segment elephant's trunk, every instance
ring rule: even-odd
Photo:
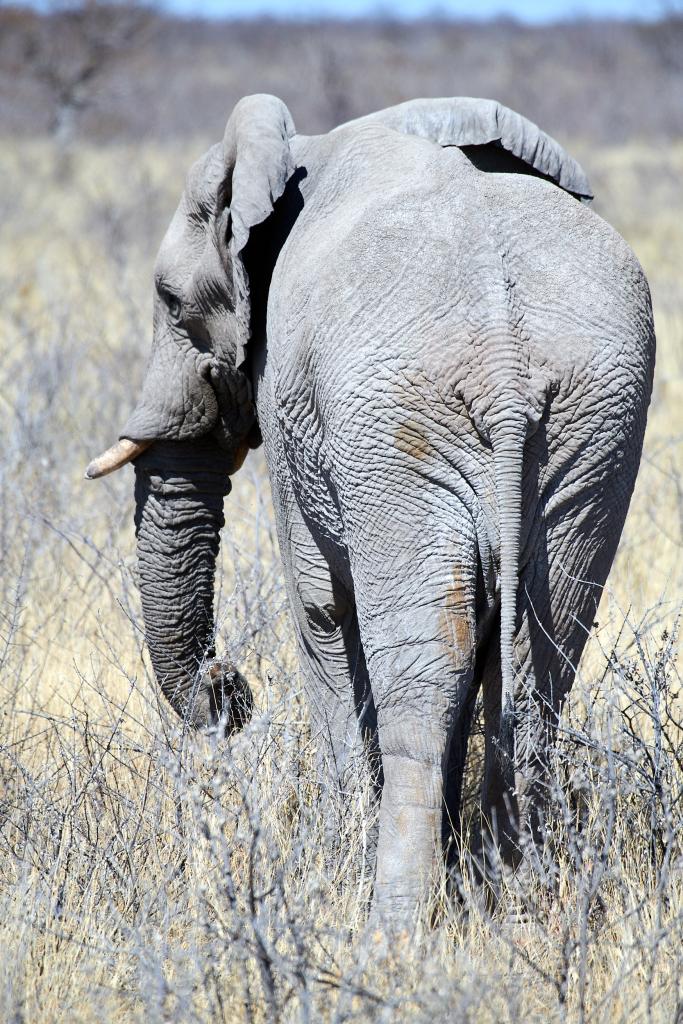
[[[139,579],[146,638],[156,678],[175,711],[193,727],[212,726],[223,720],[229,732],[239,727],[248,719],[251,708],[251,694],[238,672],[215,664],[213,602],[215,568],[219,545],[219,532],[223,524],[223,499],[230,489],[228,474],[233,461],[209,438],[192,441],[158,441],[136,460],[136,515]]]

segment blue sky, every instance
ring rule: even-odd
[[[287,18],[387,16],[402,19],[416,18],[427,15],[439,15],[459,19],[483,19],[505,16],[532,23],[544,23],[581,17],[655,19],[670,13],[683,11],[683,0],[140,0],[153,6],[179,15],[215,18],[245,17],[264,15]],[[0,0],[0,8],[8,3],[24,3],[39,10],[52,10],[56,5],[50,0]],[[68,6],[70,0],[64,0],[64,6]]]
[[[309,17],[329,15],[353,17],[366,15],[385,14],[401,18],[408,18],[437,13],[460,18],[487,18],[505,14],[528,22],[544,22],[581,16],[654,18],[666,12],[667,0],[163,0],[157,5],[178,14],[214,17],[242,17],[264,13],[284,17]]]

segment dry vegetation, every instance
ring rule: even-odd
[[[245,733],[228,743],[185,736],[157,695],[144,654],[134,574],[131,471],[92,485],[81,478],[87,459],[113,439],[140,383],[149,337],[151,264],[157,243],[177,199],[186,167],[220,131],[211,119],[187,118],[197,137],[96,142],[84,131],[67,147],[63,138],[6,134],[0,147],[0,302],[0,421],[4,448],[0,476],[0,1020],[13,1022],[168,1021],[683,1021],[683,704],[675,654],[682,577],[683,297],[683,142],[642,143],[634,121],[630,142],[599,148],[580,132],[573,147],[591,174],[601,212],[616,224],[638,252],[653,287],[659,342],[657,380],[638,488],[593,637],[563,721],[546,864],[556,894],[537,881],[519,920],[520,895],[507,888],[497,912],[488,914],[466,873],[437,892],[437,925],[418,922],[415,933],[388,950],[363,931],[370,880],[365,848],[370,805],[360,783],[343,810],[339,849],[326,857],[312,753],[281,582],[264,465],[258,454],[249,458],[229,499],[220,582],[220,636],[254,683],[258,711]],[[468,809],[474,813],[480,744],[475,737],[469,766]]]

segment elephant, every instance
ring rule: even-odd
[[[426,901],[448,837],[458,834],[462,779],[475,699],[481,692],[486,724],[481,814],[506,862],[518,864],[526,839],[543,840],[549,760],[564,699],[571,686],[620,537],[637,473],[652,385],[655,340],[650,295],[644,273],[627,243],[590,208],[591,188],[579,164],[535,124],[491,99],[455,98],[414,100],[356,119],[318,136],[299,135],[283,101],[257,94],[237,102],[222,138],[193,166],[156,260],[152,351],[139,401],[112,448],[89,465],[91,479],[134,461],[139,579],[147,645],[161,689],[189,726],[232,731],[252,712],[248,684],[236,667],[216,658],[212,593],[225,496],[248,451],[262,443],[269,471],[284,575],[321,760],[338,780],[356,759],[376,753],[380,810],[372,908],[384,921],[402,920]]]

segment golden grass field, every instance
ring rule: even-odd
[[[371,882],[363,846],[369,828],[367,787],[359,786],[342,810],[338,849],[326,854],[309,733],[282,588],[264,464],[259,452],[249,458],[228,500],[219,587],[220,636],[253,683],[258,710],[246,732],[228,742],[183,736],[170,710],[158,700],[143,644],[135,576],[131,469],[94,484],[82,479],[86,462],[116,438],[140,383],[150,339],[152,259],[191,162],[213,140],[193,139],[182,145],[112,145],[59,151],[48,141],[3,140],[0,146],[0,297],[0,420],[3,448],[0,475],[0,1021],[63,1022],[491,1021],[683,1021],[683,703],[676,658],[682,575],[683,491],[683,145],[595,150],[578,140],[574,149],[593,179],[597,207],[631,242],[652,284],[658,340],[656,384],[638,485],[617,558],[571,700],[564,712],[553,807],[552,857],[558,877],[555,898],[540,885],[515,924],[518,895],[510,883],[494,913],[486,910],[464,867],[459,894],[447,894],[445,877],[435,896],[436,912],[388,950],[363,928]],[[469,813],[474,814],[480,741],[474,736],[467,788]]]

